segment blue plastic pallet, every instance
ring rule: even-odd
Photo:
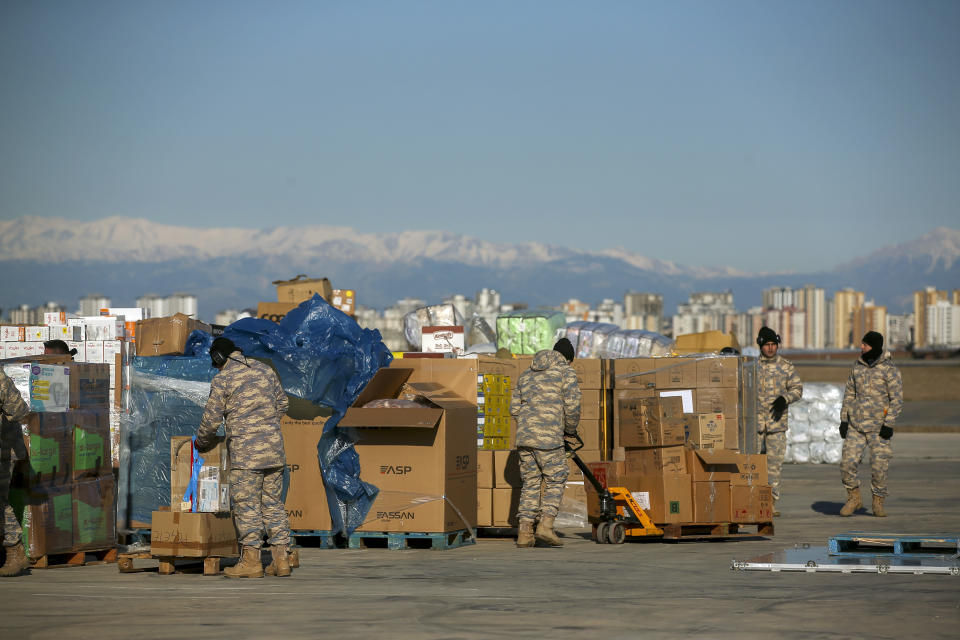
[[[924,557],[937,556],[960,557],[960,534],[934,534],[867,532],[849,532],[831,537],[828,541],[828,550],[830,555],[867,557]]]
[[[402,550],[415,548],[437,550],[443,550],[456,548],[471,544],[475,544],[475,540],[466,529],[442,533],[400,532],[355,532],[350,536],[348,546],[352,549],[368,548],[370,540],[386,540],[386,548],[393,550]]]
[[[292,530],[291,535],[295,538],[304,537],[309,538],[314,541],[319,541],[319,545],[310,545],[325,549],[332,549],[338,546],[335,539],[339,532],[332,531],[310,530]]]

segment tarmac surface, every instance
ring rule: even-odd
[[[334,550],[302,549],[300,569],[287,579],[233,580],[190,573],[163,576],[153,572],[119,574],[115,565],[35,570],[29,576],[0,580],[0,628],[3,638],[174,638],[178,640],[214,638],[676,638],[696,636],[703,638],[956,638],[960,622],[960,576],[922,575],[741,572],[730,569],[732,560],[747,560],[800,543],[825,546],[830,536],[854,530],[908,533],[960,533],[960,433],[902,433],[895,436],[887,519],[874,518],[865,510],[842,520],[837,514],[844,498],[836,465],[785,465],[781,509],[774,537],[714,542],[594,544],[587,530],[565,530],[565,548],[517,550],[510,539],[480,539],[477,544],[446,551]],[[869,487],[869,467],[864,464],[860,476]]]

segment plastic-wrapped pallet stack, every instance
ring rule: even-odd
[[[565,332],[565,317],[561,312],[549,311],[515,311],[501,314],[497,319],[497,348],[508,348],[514,355],[532,355],[543,349],[551,349],[555,343]]]
[[[788,422],[789,426],[785,462],[838,464],[841,458],[842,442],[838,431],[843,395],[843,387],[835,384],[821,383],[804,383],[803,398],[790,406]]]

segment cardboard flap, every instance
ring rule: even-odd
[[[373,400],[380,399],[392,399],[397,398],[399,391],[413,373],[413,369],[397,368],[381,368],[375,373],[373,378],[369,381],[352,406],[359,408]]]
[[[439,423],[445,410],[438,408],[363,408],[351,407],[337,425],[347,427],[393,427],[416,428],[435,428]]]
[[[445,386],[435,382],[411,382],[406,384],[408,388],[425,397],[433,403],[440,407],[447,408],[473,408],[475,405],[466,400]]]
[[[696,451],[696,455],[707,465],[739,465],[743,460],[742,455],[735,451],[722,449],[701,449]]]

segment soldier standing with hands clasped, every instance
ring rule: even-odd
[[[288,517],[281,497],[283,471],[285,460],[280,421],[288,407],[288,399],[275,372],[267,365],[244,356],[228,338],[216,338],[210,349],[212,365],[220,371],[211,382],[211,391],[196,438],[196,445],[200,453],[213,448],[218,425],[225,419],[225,430],[231,469],[229,479],[233,516],[242,553],[240,563],[223,571],[227,577],[262,577],[261,550],[263,531],[267,532],[274,562],[267,569],[271,575],[288,576],[291,572],[288,556],[290,533]]]
[[[844,439],[840,466],[842,482],[848,497],[840,512],[841,516],[851,516],[862,504],[857,473],[865,448],[870,448],[871,464],[872,511],[874,516],[885,517],[884,502],[887,492],[887,473],[892,454],[891,440],[895,422],[901,411],[903,402],[901,374],[891,359],[891,354],[883,349],[883,337],[879,332],[871,331],[864,335],[861,345],[861,355],[854,365],[846,384],[841,412],[840,435]]]
[[[532,547],[537,539],[553,547],[563,546],[553,529],[569,471],[564,446],[565,438],[576,436],[580,418],[581,393],[576,374],[569,363],[573,361],[575,353],[569,339],[561,338],[551,350],[542,350],[535,354],[530,368],[521,375],[513,393],[510,411],[517,421],[517,447],[519,451],[522,488],[518,510],[519,530],[516,547]],[[540,518],[535,534],[533,528],[534,522]]]
[[[802,383],[792,363],[778,354],[780,336],[769,327],[762,327],[758,333],[757,342],[761,351],[759,362],[758,387],[758,428],[762,446],[761,451],[767,455],[768,475],[774,501],[773,516],[780,516],[778,505],[781,485],[780,476],[786,449],[786,434],[788,427],[788,406],[802,397]]]

